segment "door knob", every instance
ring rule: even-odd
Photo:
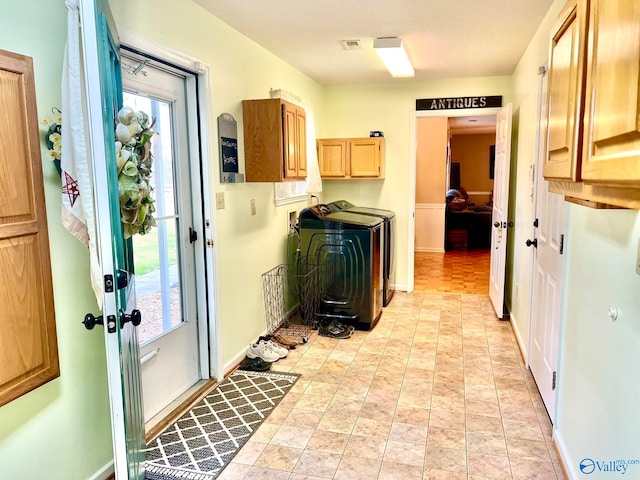
[[[97,324],[99,325],[103,325],[103,316],[100,316],[96,317],[92,314],[91,313],[87,313],[84,318],[82,322],[87,330],[92,330]]]
[[[141,322],[141,312],[137,309],[131,310],[131,314],[127,314],[121,310],[120,321],[122,329],[127,322],[131,322],[133,326],[138,327]]]
[[[535,237],[533,240],[527,239],[526,242],[525,241],[527,247],[535,246],[533,247],[537,248],[537,240]]]
[[[499,228],[500,226],[500,222],[496,222],[498,221],[494,222],[494,227]]]

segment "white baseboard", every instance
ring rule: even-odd
[[[516,322],[514,317],[510,314],[509,319],[518,345],[526,367],[529,368],[528,359],[528,351],[521,335],[517,326],[517,322]]]
[[[392,287],[394,290],[406,292],[407,291],[407,287],[406,284],[393,284]]]
[[[113,460],[112,460],[95,473],[95,474],[88,478],[88,480],[105,480],[114,473],[114,464]]]
[[[231,360],[224,364],[222,371],[225,378],[231,371],[233,369],[242,361],[246,354],[246,349],[243,349],[234,356]],[[222,381],[224,379],[219,377],[218,381]],[[261,334],[261,335],[265,335],[266,331]]]
[[[440,253],[444,253],[444,249],[440,248],[426,247],[417,247],[413,250],[416,252],[421,252]]]
[[[565,471],[569,476],[569,480],[576,480],[581,478],[575,468],[574,464],[570,461],[566,445],[559,432],[555,427],[553,433],[553,439],[559,455],[565,469]]]

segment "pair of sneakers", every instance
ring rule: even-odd
[[[322,336],[339,339],[345,339],[350,337],[353,333],[355,329],[352,325],[345,325],[333,318],[330,319],[326,319],[321,321],[318,328],[318,333]]]
[[[281,358],[285,358],[288,354],[288,349],[280,346],[269,340],[261,340],[256,343],[250,344],[246,355],[249,359],[259,358],[266,362],[273,363]]]

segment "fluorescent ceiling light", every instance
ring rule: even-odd
[[[396,37],[386,37],[382,38],[374,38],[374,48],[393,77],[411,77],[415,76],[414,69],[402,45],[401,39]]]

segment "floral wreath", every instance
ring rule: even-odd
[[[115,143],[118,178],[120,210],[121,221],[124,228],[124,237],[128,239],[135,234],[144,234],[149,232],[156,224],[153,214],[155,210],[154,200],[151,196],[152,188],[150,180],[153,159],[151,151],[151,139],[155,132],[152,128],[154,121],[150,122],[147,114],[143,112],[137,112],[129,107],[124,107],[118,113],[116,120],[115,136],[117,141]],[[46,140],[47,151],[44,156],[53,162],[60,175],[61,167],[60,163],[62,147],[62,113],[59,108],[53,107],[50,115],[39,123],[46,129]]]
[[[40,122],[41,126],[46,129],[46,135],[45,139],[47,148],[47,152],[45,153],[45,157],[53,162],[60,175],[61,173],[61,168],[60,164],[61,156],[61,144],[62,114],[61,110],[56,107],[52,107],[51,114]]]
[[[152,128],[154,122],[150,120],[148,115],[142,111],[137,112],[129,107],[124,107],[117,113],[115,135],[117,141],[115,143],[118,174],[119,194],[121,219],[124,229],[124,238],[129,238],[135,234],[147,234],[156,224],[153,214],[155,210],[154,200],[151,196],[152,188],[150,180],[153,159],[150,140],[155,133]]]

